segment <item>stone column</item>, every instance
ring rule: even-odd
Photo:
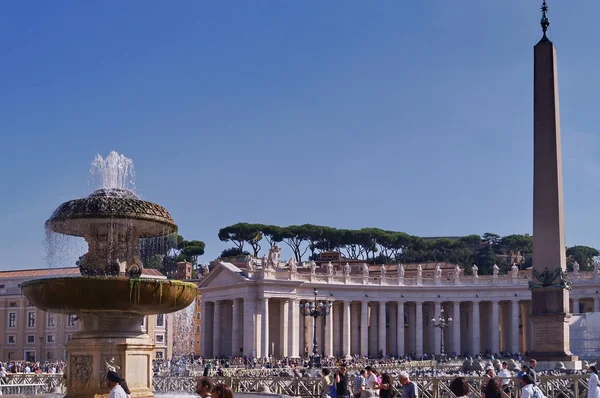
[[[471,328],[472,332],[472,346],[471,351],[472,357],[481,352],[480,343],[480,314],[479,309],[480,309],[478,301],[472,301],[472,311],[473,327]]]
[[[405,315],[404,302],[397,302],[397,329],[396,338],[397,354],[400,356],[406,354],[405,345]]]
[[[496,354],[500,352],[500,347],[499,324],[499,302],[494,300],[491,304],[492,308],[490,325],[491,333],[491,347],[492,353]]]
[[[213,332],[213,356],[217,357],[222,355],[221,348],[221,337],[222,333],[221,326],[221,301],[214,301],[214,313],[213,317],[214,321]]]
[[[431,326],[432,328],[432,332],[434,337],[433,340],[434,344],[433,345],[433,352],[436,354],[440,354],[441,338],[441,331],[432,324]],[[441,302],[434,302],[434,312],[433,317],[437,318],[436,319],[440,316],[441,312]]]
[[[360,356],[368,356],[368,348],[369,344],[368,335],[368,301],[361,301],[361,327],[360,334],[361,332],[360,341]]]
[[[211,356],[210,346],[212,348],[212,341],[209,336],[210,336],[209,318],[208,315],[207,308],[210,302],[203,300],[201,302],[201,339],[202,343],[201,348],[201,355],[205,357]]]
[[[596,297],[594,298],[593,299],[593,304],[594,312],[600,312],[600,299]]]
[[[261,358],[268,358],[270,349],[269,345],[269,298],[262,298],[261,319],[261,351],[262,349]]]
[[[347,357],[351,356],[351,301],[343,301],[342,329],[343,327],[342,334],[342,348],[343,354]]]
[[[514,299],[511,303],[511,334],[510,332],[511,340],[511,353],[515,353],[519,351],[519,301]]]
[[[325,322],[325,338],[324,351],[326,357],[333,357],[333,334],[334,314],[335,300],[331,304],[330,314],[324,318]]]
[[[578,298],[573,298],[572,301],[572,313],[575,314],[579,314],[580,312],[580,302]]]
[[[415,340],[416,350],[415,352],[417,356],[423,355],[423,302],[416,302],[415,327]]]
[[[453,317],[452,315],[453,321],[452,325],[453,333],[452,331],[453,339],[453,351],[458,355],[462,355],[461,348],[461,327],[460,306],[461,302],[454,302],[453,305]]]
[[[255,321],[256,303],[254,299],[243,299],[243,324],[244,324],[242,336],[243,340],[243,352],[245,356],[259,355],[256,351],[255,330]]]
[[[279,339],[281,347],[281,354],[284,358],[290,356],[288,344],[289,344],[289,329],[290,323],[285,320],[289,319],[289,300],[282,300],[280,303],[280,337]]]
[[[289,356],[293,358],[299,358],[300,354],[300,348],[299,327],[300,319],[299,304],[299,300],[295,299],[288,299],[289,322],[289,335],[288,348]]]
[[[235,357],[240,355],[240,348],[242,348],[243,344],[241,341],[241,331],[242,333],[241,324],[241,309],[242,303],[240,299],[233,299],[232,318],[232,336],[231,355]]]
[[[379,301],[379,308],[378,313],[379,317],[378,328],[379,335],[378,344],[378,350],[382,352],[383,356],[387,355],[386,345],[387,341],[386,334],[386,301]]]

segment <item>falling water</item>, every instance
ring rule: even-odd
[[[91,163],[91,168],[90,173],[93,180],[99,179],[98,183],[94,184],[99,189],[116,189],[127,190],[135,192],[135,172],[132,160],[124,156],[119,154],[115,151],[111,151],[107,157],[105,158],[98,154]]]
[[[173,314],[173,356],[186,356],[193,352],[194,352],[195,326],[194,318],[196,311],[196,302],[194,302],[188,306],[188,307]]]
[[[87,250],[87,244],[83,238],[56,233],[46,228],[45,238],[43,242],[45,250],[45,261],[48,267],[52,268],[67,267],[74,267],[79,259]]]

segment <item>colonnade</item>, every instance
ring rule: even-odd
[[[445,316],[453,318],[453,322],[444,330],[445,353],[474,354],[487,351],[516,353],[530,350],[531,344],[530,300],[513,299],[469,301],[427,300],[405,300],[395,301],[376,299],[332,301],[331,313],[326,317],[313,318],[302,316],[300,312],[301,298],[263,297],[259,298],[207,301],[201,303],[202,313],[201,350],[202,356],[215,356],[298,357],[312,352],[313,322],[317,321],[317,339],[320,353],[326,356],[338,356],[357,355],[375,357],[381,355],[387,356],[412,355],[418,357],[425,353],[438,354],[441,348],[441,331],[432,325],[431,318],[438,318],[443,307]]]

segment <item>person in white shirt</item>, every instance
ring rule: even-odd
[[[502,368],[498,373],[498,377],[501,378],[502,382],[502,390],[507,393],[509,393],[510,389],[510,388],[509,384],[513,376],[512,371],[511,373],[508,369],[508,363],[506,362],[502,362]]]
[[[108,398],[127,398],[127,394],[119,384],[121,378],[117,373],[113,371],[108,371],[106,378],[106,385],[110,390]]]
[[[589,382],[589,386],[588,391],[587,398],[600,398],[600,390],[598,374],[597,368],[594,366],[589,366],[588,370],[587,370],[590,375]]]
[[[541,390],[535,385],[532,377],[526,374],[522,378],[522,382],[523,386],[521,390],[521,398],[545,398],[545,397]]]
[[[366,387],[363,391],[361,396],[364,398],[372,397],[378,394],[376,389],[375,391],[375,387],[378,386],[377,377],[373,372],[371,366],[366,366],[365,369],[366,373],[365,378],[365,383]]]

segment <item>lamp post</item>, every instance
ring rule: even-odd
[[[441,332],[440,355],[440,359],[445,359],[444,344],[444,329],[449,326],[452,322],[452,318],[445,316],[443,307],[441,308],[439,317],[436,319],[434,316],[431,321],[433,327],[439,328]]]
[[[320,367],[321,363],[321,359],[318,353],[317,332],[317,319],[321,317],[325,318],[330,312],[332,303],[328,300],[317,300],[318,290],[314,287],[314,301],[307,301],[300,304],[301,314],[305,317],[313,317],[313,348],[311,360],[311,365],[314,367]]]

